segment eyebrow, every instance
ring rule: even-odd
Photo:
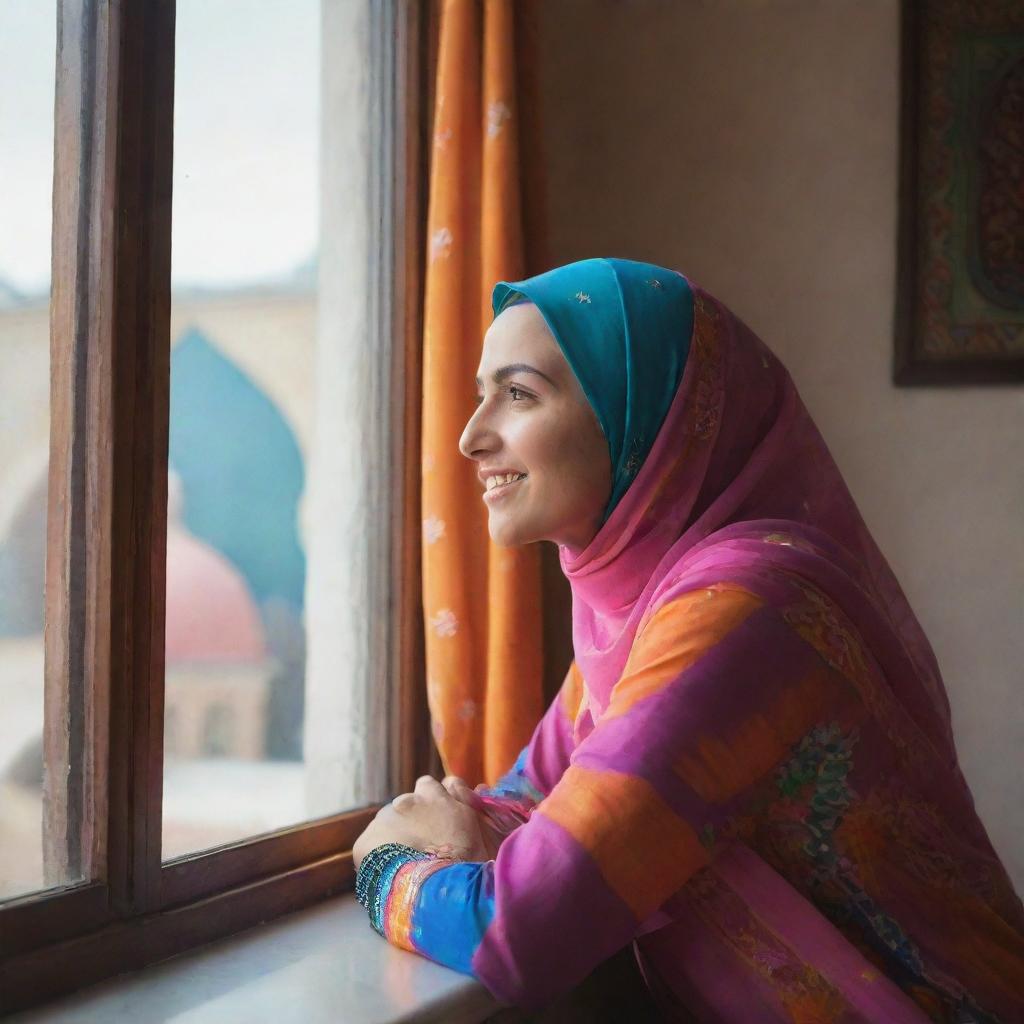
[[[537,368],[525,363],[517,363],[504,366],[495,371],[491,378],[494,383],[499,384],[510,377],[520,373],[530,373],[541,377],[558,391],[558,386],[553,380]],[[481,377],[477,377],[475,383],[479,389],[483,384]]]

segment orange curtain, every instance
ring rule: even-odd
[[[540,568],[538,548],[502,549],[490,543],[476,466],[458,452],[458,439],[474,408],[474,384],[484,332],[491,320],[489,296],[493,282],[525,277],[522,185],[519,168],[521,131],[516,68],[516,5],[514,0],[444,0],[440,9],[428,217],[424,323],[422,470],[423,584],[427,692],[434,736],[446,770],[474,783],[493,782],[511,767],[543,711]]]

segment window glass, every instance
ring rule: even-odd
[[[324,13],[318,0],[178,0],[176,17],[175,116],[172,240],[171,390],[169,448],[163,857],[167,859],[358,806],[374,795],[363,752],[369,734],[364,697],[374,668],[358,629],[331,654],[316,648],[337,643],[346,621],[365,622],[370,604],[356,599],[377,567],[367,561],[367,540],[358,528],[344,532],[345,509],[329,496],[339,482],[365,506],[357,474],[344,478],[331,461],[339,446],[363,444],[364,409],[333,390],[325,347],[345,362],[345,340],[329,339],[318,281],[323,280],[321,58]],[[368,255],[362,228],[367,204],[344,202],[331,227],[349,282],[365,280]],[[359,128],[360,107],[334,98],[328,114],[341,135]],[[347,163],[365,177],[366,143],[347,148]],[[325,5],[361,23],[371,4]],[[324,395],[349,418],[324,427]],[[355,70],[365,55],[365,46],[346,57]],[[346,313],[345,323],[359,321],[360,299]],[[335,34],[351,48],[359,42],[345,32]]]
[[[35,0],[5,0],[0,6],[0,207],[0,709],[0,900],[68,879],[45,879],[43,865],[43,600],[49,437],[49,314],[56,35],[56,5]]]

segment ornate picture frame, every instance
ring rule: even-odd
[[[904,0],[902,11],[900,210],[895,333],[894,383],[898,385],[963,385],[1024,383],[1024,4],[1019,0]]]

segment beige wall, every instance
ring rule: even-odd
[[[935,647],[949,689],[962,765],[994,841],[1024,892],[1024,457],[1024,388],[895,389],[890,382],[897,206],[898,12],[894,0],[553,0],[542,6],[542,91],[552,263],[600,254],[645,259],[679,269],[721,298],[783,357],[824,434],[877,540],[893,566]]]

